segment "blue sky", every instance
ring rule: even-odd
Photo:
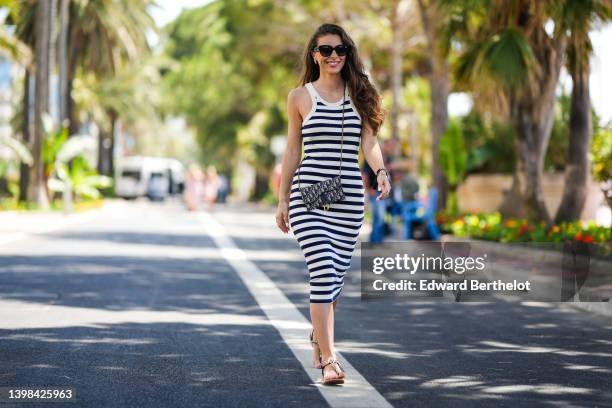
[[[612,24],[607,24],[605,28],[592,33],[591,37],[593,42],[594,54],[591,63],[592,67],[591,72],[591,98],[594,106],[604,123],[612,121],[612,45]],[[162,26],[176,18],[184,8],[192,8],[201,6],[211,2],[211,0],[157,0],[158,7],[151,11],[158,26]],[[571,88],[571,81],[567,75],[562,75],[562,82],[568,93]]]

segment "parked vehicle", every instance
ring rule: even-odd
[[[182,194],[184,189],[185,181],[185,169],[182,163],[175,159],[167,159],[167,170],[169,182],[168,189],[169,187],[169,194],[172,195]]]
[[[117,196],[127,199],[134,199],[140,197],[146,196],[153,200],[161,200],[170,195],[181,194],[184,183],[184,167],[178,160],[169,158],[150,157],[138,156],[124,157],[117,166],[116,177],[116,185],[115,189]]]
[[[149,178],[148,187],[146,195],[152,201],[163,201],[169,195],[169,191],[170,181],[168,176],[170,172],[155,171],[151,173]]]

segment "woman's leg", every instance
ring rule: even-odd
[[[330,357],[332,351],[331,340],[329,337],[329,325],[330,311],[332,311],[332,306],[328,303],[311,303],[310,306],[311,318],[316,340],[318,341],[319,347],[324,360]]]
[[[335,307],[331,307],[329,312],[328,327],[328,334],[330,341],[331,355],[334,359],[336,358],[335,345],[335,329],[334,331],[335,323]]]
[[[336,358],[335,347],[335,312],[336,308],[337,300],[332,303],[332,307],[330,310],[329,318],[328,323],[328,333],[330,339],[331,349],[331,353],[334,359]]]
[[[335,312],[337,303],[337,299],[332,303],[333,307],[330,310],[329,317],[327,323],[328,332],[328,336],[330,340],[331,348],[332,352],[331,353],[334,358],[336,358],[335,349],[334,334],[335,316]],[[314,348],[313,367],[320,368],[320,364],[318,364],[319,353],[321,353],[321,350],[318,344],[314,344],[313,347]],[[318,333],[315,328],[313,335],[313,340],[318,341]],[[313,330],[314,328],[314,322],[313,324]],[[311,314],[312,317],[312,311]]]
[[[310,303],[311,318],[313,326],[322,356],[322,360],[324,364],[330,360],[336,358],[333,343],[334,306],[329,303]],[[329,365],[325,368],[324,377],[327,378],[335,378],[339,376],[331,365]]]

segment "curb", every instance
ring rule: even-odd
[[[612,318],[612,303],[608,302],[565,302],[561,304],[567,306],[580,311],[584,311],[595,314],[600,316]]]
[[[480,240],[470,239],[457,239],[457,237],[445,236],[446,241],[473,242],[492,254],[507,256],[518,257],[548,264],[561,264],[563,253],[556,251],[530,248],[522,246]],[[571,302],[557,302],[561,308],[564,305],[573,309],[591,313],[606,317],[612,317],[612,301],[593,302],[579,301]],[[591,258],[589,265],[592,272],[596,274],[609,275],[612,270],[612,261]]]

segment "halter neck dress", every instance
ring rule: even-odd
[[[342,107],[342,100],[332,103],[323,99],[310,82],[305,85],[311,97],[312,109],[303,120],[301,130],[305,157],[293,176],[289,204],[289,223],[305,258],[309,273],[310,303],[330,303],[336,300],[342,289],[346,272],[350,266],[350,262],[364,219],[365,196],[364,186],[358,162],[358,155],[361,138],[362,121],[347,91],[345,91],[345,101]],[[308,211],[303,201],[298,186],[298,176],[301,188],[337,176],[340,170],[341,131],[342,109],[344,109],[344,131],[341,180],[345,196],[343,200],[332,204],[327,211],[319,207]]]

